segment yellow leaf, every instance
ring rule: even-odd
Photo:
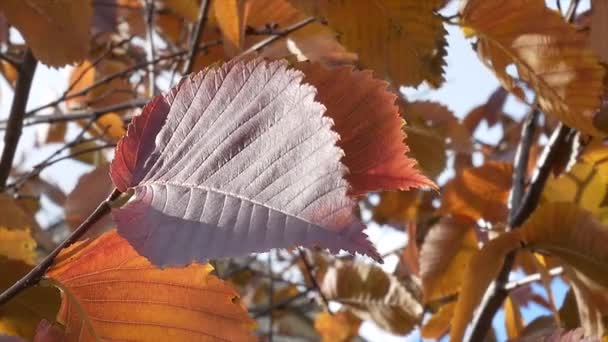
[[[58,318],[66,327],[67,339],[92,340],[95,335],[104,340],[169,340],[182,341],[208,339],[220,339],[238,341],[255,340],[252,334],[253,322],[240,302],[236,292],[229,284],[209,274],[212,269],[209,265],[192,264],[182,268],[156,268],[134,250],[115,230],[94,240],[76,244],[62,252],[46,275],[64,289],[65,294]]]
[[[462,217],[443,218],[438,224],[431,228],[425,239],[420,252],[420,272],[423,286],[424,302],[428,303],[455,294],[460,290],[464,274],[463,271],[467,266],[473,256],[478,251],[476,234],[473,228],[474,222]]]
[[[524,328],[524,323],[522,315],[520,311],[519,304],[511,299],[508,295],[503,305],[505,314],[505,322],[507,334],[510,340],[519,337]]]
[[[507,201],[512,181],[512,165],[507,163],[501,162],[490,161],[479,167],[467,168],[462,170],[455,178],[448,182],[443,191],[443,196],[440,211],[446,214],[464,215],[476,220],[482,218],[493,223],[506,221],[507,210]]]
[[[222,32],[223,36],[223,43],[226,53],[229,57],[233,57],[242,49],[244,38],[245,0],[222,0],[220,1],[213,1],[214,10],[218,25]]]
[[[604,287],[608,287],[608,242],[608,226],[602,224],[589,212],[570,203],[547,203],[539,207],[517,233],[520,234],[527,247],[536,252],[540,252],[558,257],[592,280]]]
[[[409,191],[387,191],[380,193],[380,202],[376,207],[372,208],[373,220],[381,224],[387,223],[392,224],[397,224],[405,226],[410,220],[415,219],[419,202],[420,192],[411,190]]]
[[[545,186],[542,197],[544,202],[568,202],[575,203],[580,207],[589,211],[597,217],[604,223],[608,223],[608,204],[606,201],[608,194],[608,147],[599,142],[594,142],[586,147],[579,159],[568,172],[563,174],[556,178],[550,178]]]
[[[421,320],[422,308],[416,293],[411,291],[394,276],[386,273],[380,268],[374,265],[344,261],[338,261],[322,275],[320,283],[321,290],[328,299],[337,301],[341,303],[360,319],[373,321],[380,327],[394,334],[402,335],[408,333]]]
[[[91,0],[56,0],[52,1],[44,0],[2,0],[0,4],[0,12],[4,13],[9,23],[18,29],[31,49],[35,57],[45,64],[55,67],[59,67],[79,61],[85,58],[89,51],[89,32],[92,15]]]
[[[5,194],[0,193],[0,226],[12,230],[24,230],[30,228],[30,219],[22,209],[16,202],[16,200]]]
[[[96,136],[105,136],[117,141],[126,133],[125,125],[121,116],[115,112],[111,112],[103,115],[97,119],[95,123],[91,129],[96,131]]]
[[[459,294],[451,324],[450,337],[450,341],[461,341],[464,335],[465,329],[472,319],[473,313],[481,301],[488,287],[498,274],[503,264],[505,256],[511,251],[519,246],[519,237],[515,234],[502,234],[498,238],[491,240],[483,246],[483,248],[473,255],[470,262],[464,272],[463,283],[462,288]]]
[[[326,312],[321,312],[316,316],[314,324],[315,328],[321,336],[323,342],[345,342],[350,341],[358,335],[359,328],[361,324],[361,320],[354,315],[350,311],[346,310],[332,315]]]
[[[4,334],[19,336],[28,339],[33,339],[36,328],[41,319],[45,319],[49,321],[54,321],[60,306],[60,297],[59,292],[56,288],[50,287],[37,286],[28,288],[6,303],[0,306],[0,336]],[[21,261],[8,259],[1,255],[0,257],[0,292],[5,290],[30,271],[31,266]]]
[[[338,32],[340,42],[359,55],[359,59],[364,66],[374,69],[381,77],[389,78],[397,84],[417,85],[425,80],[434,86],[439,86],[443,80],[442,69],[445,52],[445,31],[441,18],[433,12],[439,9],[444,3],[440,0],[427,1],[411,0],[353,1],[343,2],[322,0],[314,1],[292,0],[292,2],[312,15],[319,15],[325,18],[330,26]]]
[[[450,322],[454,313],[455,303],[449,303],[442,306],[421,328],[421,336],[426,339],[438,340],[447,333],[450,325]]]
[[[36,255],[35,251],[36,243],[31,236],[29,229],[21,230],[11,230],[0,226],[0,256],[4,256],[10,259],[19,260],[31,265],[35,264]]]
[[[98,149],[99,146],[96,141],[90,140],[70,147],[70,154],[75,159],[87,164],[95,165],[99,165],[107,161],[106,157],[104,155],[102,150]]]
[[[544,0],[469,0],[461,13],[462,25],[472,28],[479,38],[477,50],[481,58],[494,72],[505,88],[515,92],[519,96],[523,95],[514,78],[507,73],[507,67],[511,64],[515,65],[520,79],[526,82],[536,92],[538,103],[544,112],[557,118],[570,126],[592,135],[607,135],[594,125],[595,112],[599,109],[603,86],[604,71],[597,58],[588,46],[586,34],[566,22],[558,13],[547,8]]]

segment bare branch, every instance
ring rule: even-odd
[[[184,74],[188,74],[192,72],[192,70],[198,51],[199,50],[195,48],[199,41],[205,26],[207,20],[210,2],[209,0],[203,0],[202,4],[201,4],[197,21],[195,25],[193,34],[191,38],[191,42],[187,61],[184,70]]]
[[[315,21],[316,21],[316,17],[309,17],[295,24],[275,33],[275,34],[255,44],[242,53],[240,54],[243,55],[254,52],[258,52],[265,47],[269,45],[275,41],[289,34],[302,28]]]

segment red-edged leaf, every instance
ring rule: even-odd
[[[155,98],[131,124],[125,137],[117,144],[116,157],[111,166],[111,177],[120,191],[134,188],[134,198],[125,206],[112,212],[119,231],[138,251],[157,265],[181,265],[214,257],[225,257],[300,245],[308,246],[317,245],[335,251],[343,249],[380,258],[362,231],[363,226],[354,216],[352,210],[355,203],[347,197],[348,184],[344,179],[347,170],[340,162],[343,152],[335,146],[337,135],[331,131],[331,120],[323,117],[324,107],[314,101],[315,88],[301,83],[302,72],[287,69],[284,62],[271,62],[255,59],[232,61],[219,68],[207,69],[184,80],[168,94]]]
[[[395,102],[397,96],[387,91],[387,82],[374,79],[371,71],[356,71],[349,67],[343,67],[329,70],[319,64],[303,63],[298,66],[306,75],[305,82],[312,84],[318,89],[317,99],[327,107],[326,115],[332,118],[335,123],[334,129],[340,136],[338,144],[345,152],[344,163],[351,173],[346,177],[352,187],[352,192],[357,195],[372,191],[391,190],[406,190],[423,186],[437,187],[434,183],[422,174],[416,167],[417,162],[405,155],[409,150],[403,142],[405,137],[401,127],[404,123],[399,114],[399,110]]]

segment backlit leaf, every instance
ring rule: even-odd
[[[426,339],[438,340],[448,332],[449,326],[454,313],[455,303],[449,303],[442,306],[421,328],[421,336]]]
[[[29,229],[10,230],[0,225],[0,256],[4,256],[10,259],[19,260],[31,265],[35,264],[36,256],[35,250],[36,244],[31,235]]]
[[[357,195],[372,191],[389,190],[407,190],[424,186],[436,187],[433,182],[424,176],[417,168],[415,160],[406,156],[409,150],[404,141],[404,135],[401,129],[404,123],[395,104],[396,95],[386,90],[387,83],[373,78],[371,71],[356,71],[348,67],[337,68],[329,70],[318,64],[303,63],[298,66],[305,74],[304,81],[316,87],[318,92],[316,99],[327,107],[326,115],[332,119],[336,125],[332,128],[341,136],[337,144],[346,154],[342,160],[349,172],[346,178],[352,188],[352,192]]]
[[[478,306],[491,282],[496,278],[503,264],[505,256],[511,251],[519,246],[519,240],[517,236],[512,234],[503,234],[485,244],[482,249],[475,253],[464,271],[462,288],[459,293],[458,298],[451,323],[450,336],[450,340],[455,341],[460,341],[463,339],[465,330],[467,326],[472,320],[474,311]]]
[[[507,73],[507,67],[511,64],[515,65],[519,78],[524,81],[536,92],[538,103],[544,112],[585,133],[595,135],[605,135],[607,131],[594,125],[595,111],[599,108],[603,87],[604,71],[595,55],[587,45],[586,35],[568,23],[556,12],[547,8],[544,0],[469,0],[461,12],[463,25],[472,29],[474,34],[478,36],[477,51],[484,62],[493,70],[503,86],[522,98],[523,93],[512,76]]]
[[[524,323],[520,308],[517,302],[511,299],[508,295],[503,304],[505,316],[505,323],[507,334],[510,339],[515,339],[520,335],[524,328]]]
[[[224,39],[224,48],[229,56],[233,56],[243,48],[245,25],[244,26],[245,12],[245,0],[224,0],[222,1],[214,1],[212,2],[215,15],[216,16],[218,25],[222,32]]]
[[[320,0],[314,1],[291,0],[312,15],[320,15],[328,21],[328,25],[338,32],[340,41],[349,49],[357,53],[363,66],[373,69],[382,77],[390,78],[395,84],[418,85],[425,80],[434,86],[439,86],[443,80],[442,69],[445,52],[445,31],[441,19],[434,11],[443,5],[443,1],[439,0],[424,1],[414,0],[353,1],[343,2]]]
[[[443,219],[430,229],[422,245],[420,253],[420,272],[422,280],[424,299],[425,303],[440,299],[457,293],[461,288],[464,272],[471,259],[478,249],[478,244],[474,229],[474,222],[464,217],[452,217]]]
[[[68,340],[90,341],[94,339],[93,333],[103,340],[210,340],[219,339],[239,341],[253,340],[252,330],[253,322],[239,301],[236,291],[225,282],[209,274],[212,268],[208,265],[192,264],[186,267],[160,269],[153,266],[143,257],[139,256],[129,244],[114,231],[105,234],[94,240],[76,244],[63,251],[46,275],[60,285],[66,293],[58,319],[65,326]]]
[[[490,161],[479,167],[468,168],[464,169],[453,179],[447,183],[443,191],[442,201],[440,210],[444,213],[449,213],[468,216],[475,220],[482,218],[491,222],[505,222],[507,213],[507,201],[512,181],[512,165],[507,163]]]
[[[346,309],[332,315],[326,312],[319,313],[315,318],[315,328],[321,336],[323,342],[348,342],[358,335],[359,328],[361,324],[361,320]]]
[[[54,321],[60,306],[60,297],[59,292],[55,287],[35,286],[26,289],[5,304],[0,307],[0,335],[5,334],[19,336],[31,340],[34,336],[36,328],[41,319],[45,319],[49,321]],[[30,271],[31,266],[20,260],[12,260],[0,255],[0,292],[2,292],[12,285]]]
[[[301,245],[318,245],[336,252],[341,249],[364,253],[379,259],[377,253],[362,231],[363,226],[353,215],[354,202],[346,196],[348,185],[344,178],[347,170],[339,161],[344,153],[334,145],[339,137],[330,130],[331,120],[322,116],[325,108],[314,101],[314,87],[301,84],[302,74],[294,70],[287,70],[284,63],[256,60],[235,60],[215,69],[209,69],[185,79],[168,94],[154,98],[131,123],[126,136],[118,144],[111,170],[112,183],[120,190],[134,189],[134,198],[124,207],[112,211],[120,233],[142,254],[158,265],[182,265],[215,257],[225,257]]]
[[[378,205],[372,208],[373,220],[380,224],[391,224],[403,227],[411,220],[415,219],[419,202],[419,192],[415,191],[387,191],[380,194],[380,201]]]
[[[375,265],[345,261],[337,261],[333,266],[328,268],[321,278],[320,285],[324,295],[330,300],[334,300],[341,303],[361,319],[373,321],[380,327],[394,334],[407,334],[415,325],[419,323],[422,315],[422,306],[414,294],[395,277],[386,273],[379,267]]]
[[[59,67],[79,61],[85,58],[88,52],[89,40],[89,31],[92,15],[91,0],[57,0],[53,1],[43,0],[3,0],[0,4],[0,12],[4,13],[9,23],[17,28],[20,32],[36,58],[50,66]]]

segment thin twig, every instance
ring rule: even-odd
[[[10,173],[15,153],[21,136],[23,124],[23,120],[30,92],[33,77],[37,66],[37,62],[30,49],[27,49],[22,63],[19,68],[20,71],[17,80],[12,104],[8,119],[7,128],[4,139],[4,147],[0,162],[0,188],[4,188]]]
[[[324,308],[328,313],[333,314],[329,307],[329,302],[323,293],[317,281],[316,277],[314,273],[313,267],[309,261],[306,252],[302,248],[298,248],[299,255],[304,265],[305,270],[307,275],[311,281],[313,288],[316,292],[322,301]]]
[[[518,280],[507,283],[504,287],[505,290],[509,292],[521,287],[522,287],[534,282],[542,280],[542,275],[539,273],[535,273],[522,278]],[[559,266],[551,269],[548,272],[549,275],[553,277],[561,275],[564,271],[563,267]]]
[[[25,289],[38,283],[42,278],[47,270],[51,265],[61,250],[69,246],[75,242],[87,232],[89,228],[111,211],[110,203],[119,197],[121,193],[118,189],[114,189],[107,199],[103,201],[87,219],[65,240],[47,256],[35,267],[27,274],[0,295],[0,305],[4,304]]]
[[[240,55],[244,55],[255,52],[258,52],[265,47],[269,45],[275,41],[289,34],[302,28],[315,21],[317,19],[314,17],[309,17],[305,19],[280,31],[269,37],[255,44],[242,53]]]
[[[205,26],[207,20],[210,2],[209,0],[203,0],[199,12],[197,21],[195,25],[193,34],[191,38],[191,42],[187,60],[184,70],[184,75],[191,73],[193,68],[195,59],[198,52],[198,49],[195,48],[199,41]]]
[[[529,157],[536,127],[539,111],[534,106],[528,114],[522,127],[521,139],[516,152],[514,164],[515,168],[513,178],[513,184],[509,202],[510,213],[509,222],[511,222],[515,216],[515,212],[520,206],[523,195],[525,191],[526,181],[526,177],[528,166]]]
[[[147,57],[148,61],[152,61],[156,60],[155,54],[154,31],[154,17],[155,7],[154,0],[145,0],[145,4],[147,31]],[[156,92],[156,80],[155,67],[154,63],[150,63],[147,68],[149,85],[149,89],[148,91],[150,96],[154,96]]]

